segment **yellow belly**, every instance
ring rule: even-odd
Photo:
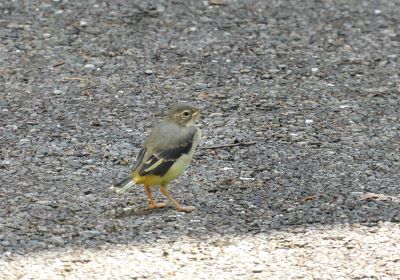
[[[160,185],[162,181],[162,177],[153,175],[145,176],[136,175],[135,177],[134,175],[134,180],[136,184],[141,184],[145,185],[150,186]]]

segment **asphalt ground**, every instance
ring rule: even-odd
[[[227,1],[7,1],[0,1],[0,254],[0,279],[111,279],[182,278],[247,279],[398,279],[400,272],[400,207],[399,66],[400,44],[400,1]],[[154,211],[148,210],[145,195],[141,186],[122,196],[108,191],[108,187],[128,173],[144,139],[156,122],[178,101],[186,101],[206,108],[200,123],[203,133],[202,143],[188,171],[171,185],[171,193],[185,205],[193,205],[198,209],[191,213],[177,213],[172,206]],[[203,149],[212,146],[248,142],[252,145]],[[155,190],[158,201],[165,199]]]

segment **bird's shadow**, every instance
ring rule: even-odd
[[[166,206],[161,208],[140,207],[137,208],[133,206],[132,207],[128,207],[120,208],[115,211],[115,214],[110,215],[110,218],[122,219],[123,218],[136,216],[140,217],[141,216],[146,216],[154,214],[160,214],[169,211],[169,208],[174,208]]]

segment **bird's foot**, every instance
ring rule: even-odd
[[[178,206],[180,207],[176,207],[176,210],[180,212],[191,212],[195,210],[196,208],[192,206],[188,206],[186,207]]]
[[[165,207],[167,205],[164,203],[151,203],[153,204],[149,204],[149,209],[156,209]]]

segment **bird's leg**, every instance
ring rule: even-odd
[[[168,199],[170,201],[175,205],[177,211],[184,212],[190,212],[196,209],[194,208],[196,207],[190,206],[186,207],[182,207],[171,195],[168,191],[166,187],[167,186],[160,186],[160,190],[162,194],[164,194]]]
[[[156,203],[153,197],[152,198],[152,193],[149,185],[144,185],[144,187],[146,194],[148,198],[149,204],[149,208],[151,208],[152,209],[165,207],[165,203]]]

